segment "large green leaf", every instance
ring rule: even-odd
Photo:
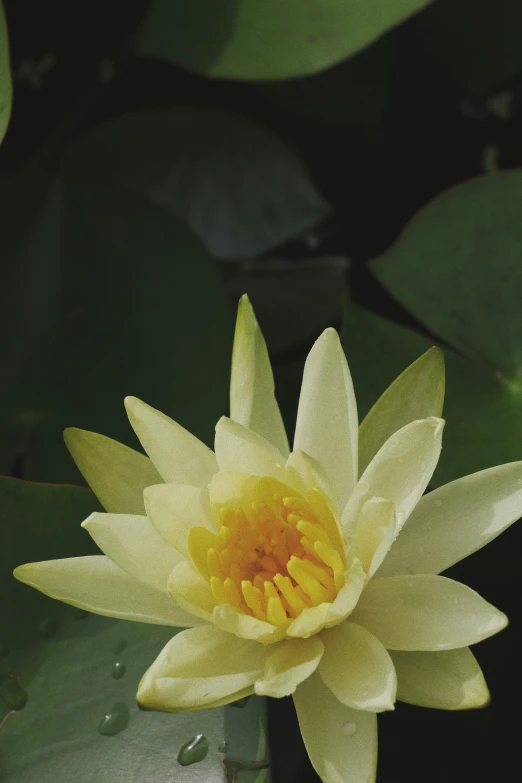
[[[260,783],[267,776],[264,699],[251,698],[243,709],[232,706],[180,715],[140,712],[134,699],[139,678],[174,631],[169,629],[81,614],[13,580],[11,569],[23,561],[89,553],[93,545],[78,523],[98,505],[90,491],[75,487],[30,484],[13,479],[0,479],[0,515],[4,544],[0,551],[1,621],[3,652],[0,662],[0,778],[18,783],[90,783],[94,780],[128,783],[149,780],[159,783],[203,781],[217,783],[225,780],[224,761],[229,781]],[[180,766],[177,755],[183,746],[201,733],[208,741],[208,755],[190,766]]]
[[[440,62],[460,88],[473,97],[484,97],[492,90],[498,87],[506,80],[522,72],[522,47],[520,43],[522,35],[522,4],[517,0],[474,0],[471,10],[469,0],[437,0],[421,18],[424,36],[420,39],[430,55]]]
[[[12,101],[12,85],[9,58],[9,51],[7,27],[5,15],[2,2],[0,0],[0,144],[5,134],[10,120]]]
[[[28,177],[8,184],[0,196],[0,228],[4,282],[0,292],[3,351],[3,372],[0,426],[0,470],[6,474],[17,468],[25,478],[44,480],[78,480],[78,475],[62,443],[62,430],[69,425],[101,432],[135,446],[135,441],[123,410],[123,399],[127,394],[138,396],[172,416],[197,435],[211,443],[215,422],[226,410],[232,330],[232,318],[216,267],[198,241],[163,208],[102,178],[63,176],[49,178]]]
[[[218,111],[187,107],[179,109],[158,110],[124,115],[96,128],[70,150],[67,156],[68,166],[84,171],[94,170],[125,184],[188,223],[215,257],[229,259],[257,256],[312,228],[330,211],[330,207],[318,194],[298,157],[276,137],[263,128],[239,116]]]
[[[522,459],[522,419],[521,402],[504,384],[482,370],[469,360],[446,348],[446,394],[443,415],[447,422],[444,434],[442,454],[431,484],[437,486],[464,475],[495,465]],[[343,343],[352,372],[361,420],[388,385],[410,364],[432,345],[434,341],[355,306],[351,306],[346,316],[343,334]]]
[[[522,311],[519,304],[522,287],[522,173],[513,172],[469,181],[441,196],[421,211],[387,253],[372,263],[372,270],[382,284],[442,342],[457,350],[446,350],[447,376],[445,415],[447,421],[442,458],[433,483],[440,483],[496,464],[522,459]],[[349,360],[354,366],[360,387],[359,398],[365,410],[403,368],[432,343],[428,340],[354,308],[348,313],[345,340]]]
[[[280,79],[318,72],[357,52],[388,29],[427,4],[428,0],[285,0],[193,0],[189,3],[169,0],[154,0],[145,21],[139,41],[139,49],[143,54],[173,61],[189,69],[214,77],[244,79]]]

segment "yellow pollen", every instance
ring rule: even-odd
[[[213,518],[218,520],[219,533],[214,533],[205,528],[191,528],[188,539],[189,550],[194,565],[208,582],[217,603],[230,605],[241,612],[276,625],[287,624],[304,610],[325,602],[332,602],[344,583],[345,558],[341,533],[326,498],[319,489],[309,490],[305,496],[297,495],[287,486],[273,479],[249,477],[241,496],[231,498],[230,504],[213,510]]]

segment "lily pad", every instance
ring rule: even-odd
[[[280,244],[311,229],[331,211],[329,205],[317,192],[300,160],[283,142],[263,128],[239,116],[215,110],[192,108],[180,108],[128,114],[97,127],[75,145],[66,156],[67,166],[82,171],[96,171],[126,185],[186,222],[217,259],[239,259],[260,255]]]
[[[62,442],[62,429],[71,425],[103,433],[132,446],[136,445],[124,412],[123,398],[133,394],[160,408],[204,440],[212,443],[214,424],[226,409],[232,330],[232,315],[214,263],[191,232],[161,207],[101,177],[64,175],[31,177],[8,182],[0,196],[0,232],[3,246],[4,284],[0,293],[3,346],[2,413],[0,420],[0,471],[40,481],[79,481],[79,476]]]
[[[396,374],[436,340],[446,346],[447,381],[444,415],[447,420],[442,456],[433,481],[435,485],[497,464],[522,459],[522,313],[520,308],[522,228],[519,217],[522,209],[522,173],[509,172],[476,179],[452,189],[424,208],[413,220],[390,251],[372,263],[372,270],[381,283],[436,337],[430,340],[357,309],[348,312],[344,339],[349,361],[362,388],[359,399],[372,403]]]
[[[267,776],[265,700],[252,697],[241,710],[232,706],[179,715],[140,711],[134,699],[139,679],[174,630],[81,614],[15,581],[10,570],[24,560],[91,553],[93,544],[78,523],[98,505],[91,491],[81,488],[30,484],[13,479],[0,479],[1,522],[8,545],[0,553],[0,583],[3,595],[1,628],[8,633],[0,663],[0,778],[21,783],[71,783],[89,783],[94,779],[126,783],[149,780],[159,783],[204,781],[217,782],[261,783]],[[177,759],[183,746],[192,745],[199,734],[207,741],[199,740],[199,752],[183,756],[185,767]],[[124,676],[114,677],[114,663],[124,664]],[[26,695],[26,701],[12,699],[16,689]],[[8,693],[3,686],[5,682],[16,684]]]
[[[12,84],[9,60],[9,50],[7,26],[5,15],[2,2],[0,2],[0,144],[5,134],[9,123],[11,111],[12,101]]]
[[[189,3],[174,3],[169,0],[153,0],[139,38],[139,51],[145,55],[170,60],[187,68],[212,77],[256,80],[265,79],[279,79],[316,73],[348,57],[427,4],[428,0],[316,0],[304,3],[299,0],[267,0],[261,3],[256,0],[193,0]]]

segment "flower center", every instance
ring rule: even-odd
[[[212,508],[221,528],[217,534],[203,528],[192,528],[189,537],[189,549],[196,567],[208,581],[217,602],[232,605],[241,612],[280,626],[294,618],[304,609],[334,600],[344,581],[344,556],[341,538],[334,518],[323,493],[317,489],[309,489],[305,495],[299,495],[289,487],[273,479],[252,479],[247,491],[229,503]]]

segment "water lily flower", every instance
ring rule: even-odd
[[[217,423],[214,452],[174,421],[135,398],[125,399],[130,422],[148,457],[101,435],[74,429],[66,431],[66,442],[78,466],[108,513],[93,513],[83,524],[105,555],[32,563],[15,569],[17,578],[53,597],[89,611],[117,618],[187,628],[175,634],[142,678],[136,698],[143,707],[176,712],[220,706],[254,693],[274,697],[293,695],[300,727],[312,763],[324,783],[365,783],[375,780],[377,756],[377,713],[394,708],[395,699],[421,706],[454,710],[484,706],[490,697],[481,670],[469,647],[504,628],[507,617],[468,587],[439,574],[495,537],[522,514],[522,462],[495,467],[455,481],[424,495],[441,451],[444,375],[442,351],[433,347],[405,371],[381,397],[359,427],[351,375],[336,331],[328,328],[312,347],[305,365],[292,452],[274,394],[274,383],[266,346],[247,297],[240,302],[233,350],[229,415]]]

